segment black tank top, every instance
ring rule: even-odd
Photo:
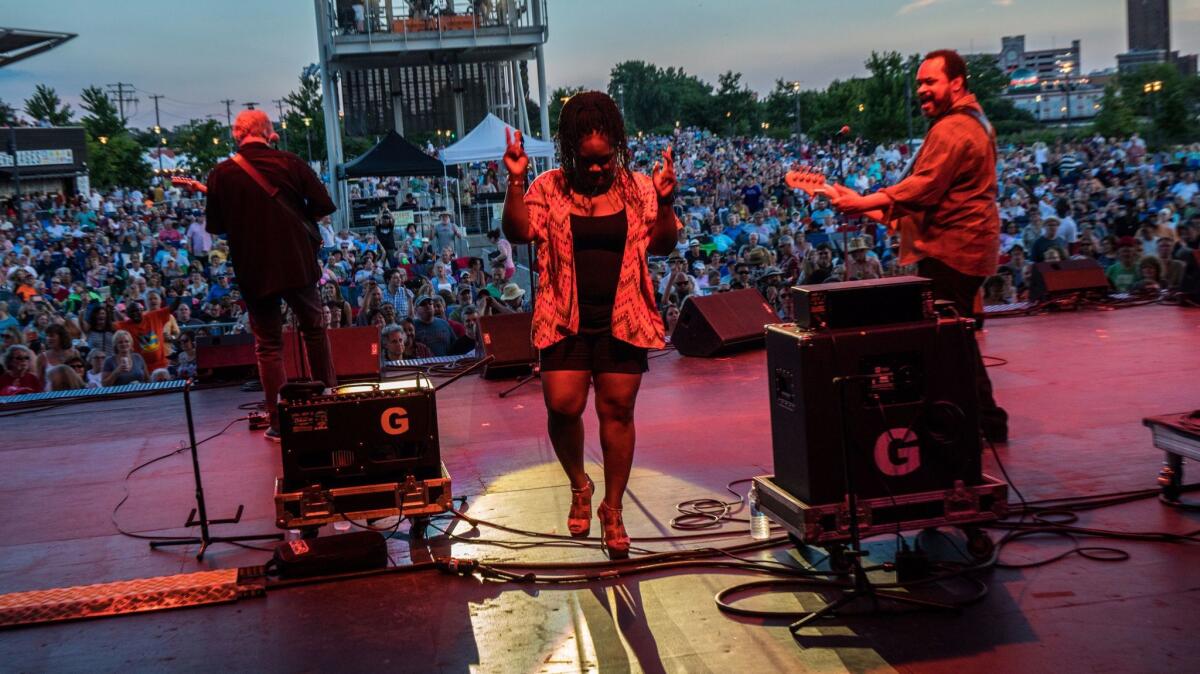
[[[621,269],[628,228],[626,213],[623,209],[610,215],[594,216],[570,215],[573,238],[576,287],[580,313],[580,334],[593,334],[611,330],[611,316]]]

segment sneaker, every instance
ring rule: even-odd
[[[264,433],[264,437],[272,442],[279,443],[281,439],[280,433],[277,429],[269,427]]]

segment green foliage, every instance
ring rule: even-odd
[[[641,61],[627,61],[616,65],[611,72],[608,91],[623,111],[627,132],[631,134],[641,131],[663,133],[672,129],[677,121],[684,126],[710,127],[712,120],[712,87],[681,69],[672,67],[664,69]],[[561,107],[556,108],[551,100],[551,124],[557,129],[557,120]]]
[[[1105,92],[1100,104],[1102,108],[1093,121],[1094,131],[1106,137],[1124,137],[1128,136],[1137,130],[1137,124],[1132,110],[1120,92],[1116,84],[1110,82],[1105,88]]]
[[[95,138],[102,136],[113,136],[125,131],[125,122],[120,116],[117,108],[113,102],[101,88],[96,86],[90,86],[81,91],[82,106],[87,113],[82,120],[82,124],[90,137]]]
[[[325,161],[327,157],[325,138],[325,125],[323,107],[323,97],[319,69],[309,66],[303,70],[299,78],[300,87],[286,95],[284,99],[289,108],[284,117],[287,128],[276,130],[282,136],[286,134],[289,151],[308,159],[308,148],[311,141],[311,160]],[[305,125],[305,118],[309,119],[309,125]],[[346,156],[352,156],[347,151]]]
[[[559,87],[553,90],[549,104],[549,111],[551,135],[556,136],[558,131],[559,119],[565,100],[576,94],[587,90],[583,87],[577,85],[572,87]]]
[[[0,100],[0,126],[10,126],[15,124],[17,120],[15,110],[9,105],[2,100]]]
[[[171,134],[173,138],[172,146],[178,151],[187,155],[189,159],[188,171],[196,178],[203,181],[215,165],[229,156],[232,150],[227,129],[219,122],[212,119],[201,120],[194,119],[172,130]]]
[[[62,103],[54,88],[38,84],[33,95],[25,101],[25,112],[35,121],[47,121],[54,126],[65,126],[72,123],[74,114],[70,106]]]
[[[103,143],[98,139],[89,135],[87,139],[88,155],[88,170],[91,183],[101,189],[106,189],[118,186],[141,186],[148,183],[151,171],[150,166],[141,158],[145,149],[124,131],[111,136],[104,136],[106,142]]]

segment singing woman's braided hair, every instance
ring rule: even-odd
[[[600,91],[589,91],[576,94],[566,101],[560,113],[558,134],[556,138],[561,168],[568,192],[573,188],[578,169],[577,154],[584,139],[593,133],[598,133],[606,139],[615,150],[616,182],[627,204],[638,204],[641,200],[634,185],[630,168],[632,158],[627,139],[624,122],[618,107],[611,97]]]

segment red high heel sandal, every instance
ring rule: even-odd
[[[571,487],[572,499],[567,521],[567,527],[572,537],[586,537],[590,534],[591,514],[591,501],[594,494],[594,484],[590,477],[585,475],[587,482],[586,486],[578,489]]]
[[[602,546],[611,560],[624,559],[628,558],[630,545],[630,538],[627,534],[622,519],[622,510],[618,508],[612,508],[602,501],[598,509],[598,515],[601,522],[603,531]]]

